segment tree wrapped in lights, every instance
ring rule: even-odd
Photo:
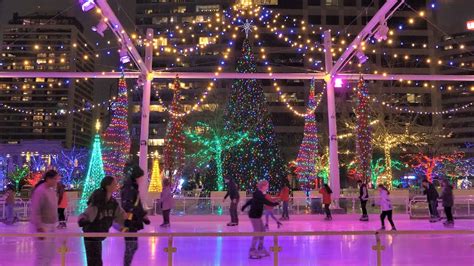
[[[78,210],[80,213],[84,211],[87,206],[87,203],[92,192],[100,187],[100,183],[105,176],[104,167],[102,158],[101,139],[99,134],[97,133],[94,138],[87,174],[83,185],[83,189],[80,201]],[[99,122],[97,122],[97,130],[99,130]]]
[[[174,114],[183,113],[183,108],[181,104],[181,91],[179,79],[177,76],[173,84],[173,93],[174,91],[173,99],[170,110],[171,117],[167,125],[166,135],[164,141],[164,151],[163,155],[164,159],[164,170],[167,177],[171,179],[175,176],[180,176],[184,167],[185,155],[185,148],[184,146],[185,138],[183,130],[184,118],[183,116],[171,115]]]
[[[153,156],[153,161],[151,173],[150,184],[148,190],[150,192],[162,192],[162,178],[159,163],[159,156],[157,151]]]
[[[103,134],[103,141],[104,147],[103,152],[104,168],[106,175],[114,176],[119,180],[123,180],[124,176],[124,168],[129,158],[130,148],[130,138],[128,122],[128,97],[126,79],[120,78],[118,86],[118,96],[111,108],[112,119],[107,129]]]
[[[387,176],[387,170],[386,163],[384,158],[380,158],[371,160],[370,166],[371,173],[370,177],[370,181],[372,185],[372,187],[376,187],[378,183],[384,183]],[[349,178],[353,179],[357,179],[357,171],[355,162],[351,162],[348,166],[348,174]],[[398,160],[392,160],[390,164],[392,169],[401,170],[407,166]]]
[[[453,164],[464,157],[464,153],[460,152],[454,152],[456,153],[442,155],[430,156],[420,153],[410,156],[409,163],[411,167],[420,171],[427,178],[429,182],[432,182],[435,176],[436,176],[435,171],[436,168],[442,166],[442,164],[446,164],[451,163]],[[447,175],[445,172],[443,175]]]
[[[355,110],[356,120],[355,130],[356,136],[356,179],[366,182],[370,181],[371,171],[372,145],[372,133],[370,123],[370,115],[369,102],[368,89],[365,82],[361,76],[357,86],[356,99],[356,106]]]
[[[251,138],[255,139],[255,141],[247,141],[225,153],[224,158],[224,177],[235,179],[242,190],[254,189],[255,185],[258,180],[265,179],[269,181],[271,189],[275,190],[280,188],[286,177],[285,163],[281,158],[271,118],[266,105],[265,98],[261,85],[254,79],[241,79],[234,81],[232,88],[225,115],[225,119],[226,123],[225,128],[228,132],[249,132]],[[237,63],[237,72],[242,73],[256,73],[256,64],[249,40],[245,39],[243,43],[242,54]]]
[[[317,103],[315,97],[315,82],[313,78],[310,85],[310,92],[307,107],[307,114],[305,117],[304,136],[302,142],[300,146],[298,155],[296,161],[296,171],[299,182],[305,184],[310,182],[317,178],[317,174],[315,166],[318,155],[318,134],[316,122],[316,117],[314,111],[316,107]]]
[[[15,165],[15,169],[9,174],[10,183],[11,182],[15,184],[16,191],[18,191],[20,182],[29,174],[30,170],[29,166],[27,165],[23,165],[22,167],[16,166]]]
[[[198,165],[201,166],[211,161],[215,161],[217,172],[217,178],[216,183],[218,192],[224,189],[223,165],[223,153],[241,144],[245,141],[249,141],[249,134],[240,132],[226,132],[226,130],[220,127],[214,127],[202,122],[197,122],[197,126],[203,131],[201,132],[197,130],[191,131],[189,130],[185,132],[186,136],[194,143],[201,147],[200,151],[190,156],[198,159]]]
[[[329,149],[330,148],[326,147],[325,151],[322,155],[317,157],[316,159],[315,170],[317,174],[317,176],[323,184],[329,184]]]
[[[66,185],[70,187],[75,188],[79,187],[83,181],[84,176],[87,164],[87,159],[89,155],[89,151],[84,148],[78,148],[74,147],[69,150],[62,150],[57,156],[53,156],[52,161],[52,165],[58,172],[62,178],[62,182]]]

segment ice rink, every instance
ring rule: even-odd
[[[382,236],[382,244],[386,247],[382,254],[382,265],[419,265],[440,266],[453,265],[460,266],[474,265],[474,233],[470,235],[431,235],[427,234],[413,235]],[[341,265],[376,265],[376,252],[372,250],[375,240],[375,236],[321,236],[301,237],[280,237],[279,240],[282,250],[279,256],[280,265],[322,265],[326,266]],[[248,257],[250,237],[206,237],[184,238],[176,237],[173,245],[178,249],[173,258],[173,265],[193,265],[226,266],[249,265],[273,265],[273,256],[251,261]],[[321,215],[292,216],[290,221],[285,221],[282,229],[277,229],[274,220],[270,224],[270,231],[355,231],[376,230],[381,227],[377,215],[371,215],[369,222],[359,222],[356,215],[335,215],[333,221],[324,221]],[[227,216],[212,216],[192,216],[180,217],[172,216],[172,226],[168,229],[160,229],[161,216],[151,216],[153,223],[144,230],[151,232],[247,232],[252,230],[247,216],[240,216],[240,225],[236,227],[226,227]],[[34,247],[32,238],[12,238],[0,237],[1,265],[33,265]],[[133,265],[166,265],[167,255],[164,251],[168,238],[139,238],[139,249],[136,254]],[[103,257],[104,265],[122,265],[125,241],[121,238],[109,238],[104,241]],[[399,230],[446,230],[441,222],[432,224],[425,220],[411,220],[405,215],[396,215],[394,220]],[[66,260],[66,265],[84,265],[85,253],[81,239],[67,239],[69,251]],[[24,222],[12,226],[0,225],[0,233],[29,233],[28,223]],[[473,230],[474,220],[456,220],[455,230]],[[56,231],[59,237],[62,232],[80,232],[73,216],[68,223],[68,229]],[[265,240],[267,250],[272,244],[272,239],[268,236]],[[60,265],[60,257],[58,252],[55,265]],[[57,243],[63,240],[57,238]]]

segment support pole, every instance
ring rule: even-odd
[[[143,71],[142,74],[147,78],[143,87],[141,114],[140,146],[139,153],[139,166],[143,169],[145,178],[142,178],[139,185],[139,188],[141,200],[146,209],[148,205],[147,201],[148,189],[148,150],[149,126],[151,88],[153,77],[152,71],[153,41],[153,29],[147,29],[146,36],[147,43],[145,47],[145,64],[148,72]]]
[[[328,73],[331,73],[333,66],[333,61],[331,49],[332,48],[331,31],[325,31],[324,34],[325,60],[325,66],[327,75],[325,79],[326,82],[327,106],[329,130],[329,167],[330,173],[329,175],[330,185],[333,192],[333,199],[337,201],[340,196],[340,179],[339,166],[338,151],[337,132],[335,100],[334,84],[332,76]]]

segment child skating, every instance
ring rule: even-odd
[[[265,198],[264,194],[268,189],[269,185],[268,181],[264,180],[257,183],[257,190],[253,194],[252,199],[248,200],[242,208],[243,212],[249,205],[250,207],[249,216],[254,232],[265,232],[265,228],[262,219],[261,219],[264,207],[264,205],[275,206],[279,203],[269,201]],[[264,236],[256,236],[252,238],[252,242],[249,254],[250,259],[259,259],[270,255],[268,251],[264,247]]]
[[[396,232],[396,228],[394,223],[392,219],[392,206],[391,201],[389,197],[389,193],[390,194],[388,190],[384,185],[380,184],[378,186],[379,194],[380,199],[378,203],[380,206],[382,212],[380,216],[382,226],[380,230],[385,230],[385,218],[387,218],[391,225],[392,229],[391,230]],[[374,206],[375,204],[371,205]]]

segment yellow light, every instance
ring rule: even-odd
[[[460,45],[460,49],[464,49],[466,47],[464,45]]]
[[[470,89],[471,92],[474,92],[474,86],[471,86]]]
[[[442,60],[438,60],[438,64],[441,65],[442,64]]]
[[[425,15],[424,11],[420,11],[419,14],[420,17],[423,17]]]
[[[25,64],[23,65],[29,65],[29,61],[27,60],[26,59],[23,63]]]
[[[40,48],[39,45],[34,45],[34,49],[37,50],[41,49]]]
[[[98,133],[98,131],[99,131],[101,126],[100,121],[101,120],[97,119],[95,127]]]
[[[88,60],[89,56],[88,58],[88,55],[84,55],[83,59],[84,57],[84,60]]]
[[[410,18],[408,22],[410,23],[408,24],[413,24],[414,23],[414,19],[412,18]]]

